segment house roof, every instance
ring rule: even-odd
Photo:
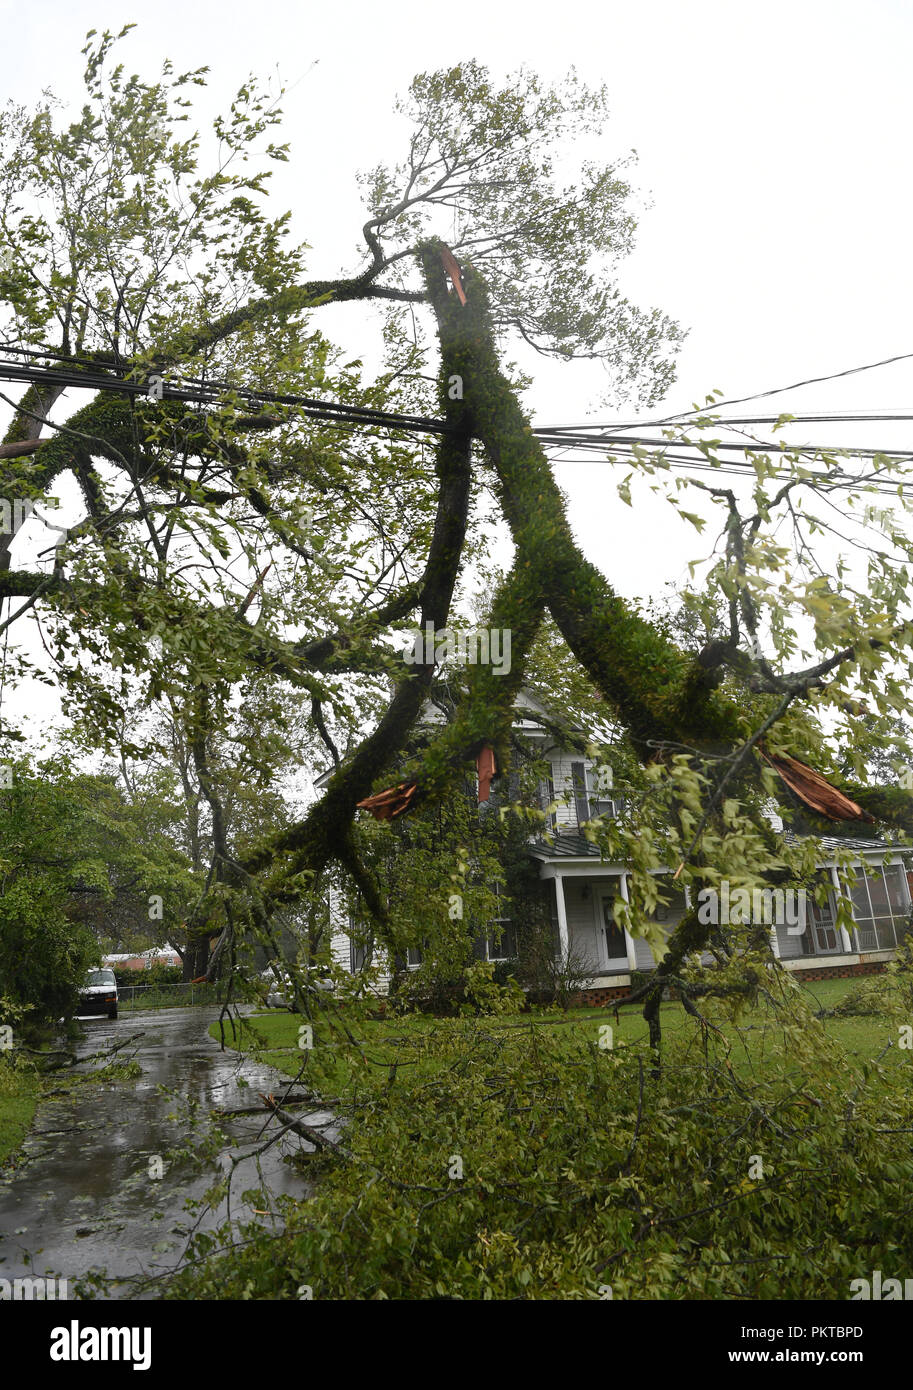
[[[783,837],[788,841],[793,842],[804,839],[819,838],[823,850],[833,853],[843,850],[851,850],[869,853],[901,853],[909,847],[893,844],[885,840],[871,837],[827,836],[803,836],[787,830]]]
[[[535,857],[543,860],[577,858],[601,858],[600,850],[580,833],[572,832],[561,832],[549,838],[549,840],[541,839],[530,845],[530,853]]]
[[[534,858],[545,861],[573,859],[601,859],[599,848],[577,832],[563,831],[552,836],[548,840],[540,839],[530,844],[529,851]],[[806,838],[819,838],[823,852],[829,856],[842,850],[868,854],[894,854],[902,852],[906,847],[892,844],[884,840],[866,837],[823,836],[819,837],[799,836],[792,832],[785,832],[785,838],[792,842]]]
[[[116,963],[128,960],[149,958],[153,959],[165,956],[174,956],[179,958],[179,952],[167,942],[164,946],[150,948],[144,951],[137,951],[105,954],[102,959],[106,962]]]

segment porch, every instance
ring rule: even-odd
[[[643,939],[633,937],[619,921],[614,904],[628,901],[628,877],[623,863],[602,863],[597,850],[580,835],[560,834],[550,844],[538,843],[533,852],[540,863],[540,877],[549,895],[558,953],[561,960],[570,962],[575,973],[586,977],[591,987],[629,985],[631,972],[655,970],[656,962],[649,946]],[[684,894],[677,892],[669,906],[657,908],[656,919],[671,932],[686,910]]]
[[[772,952],[790,972],[864,973],[893,959],[907,931],[913,902],[906,867],[890,845],[880,841],[851,841],[833,839],[823,842],[826,850],[851,849],[858,855],[858,870],[855,884],[834,864],[821,866],[819,881],[826,889],[822,903],[817,902],[812,892],[807,893],[805,919],[797,925],[779,924],[770,926]],[[652,971],[657,964],[646,941],[632,936],[617,919],[615,901],[628,901],[629,889],[625,864],[601,862],[598,850],[581,835],[566,832],[536,844],[531,853],[539,860],[539,874],[550,895],[559,958],[570,962],[576,974],[586,975],[592,988],[627,986],[633,971]],[[678,890],[668,906],[657,909],[656,918],[668,933],[674,929],[686,910],[686,897]],[[841,896],[852,904],[853,926],[837,925],[837,901]]]
[[[898,855],[888,859],[884,853],[889,847],[879,842],[868,842],[860,852],[860,863],[855,883],[850,884],[845,873],[834,864],[824,867],[818,877],[819,884],[825,889],[824,901],[820,903],[808,897],[804,924],[798,928],[779,925],[770,932],[774,953],[789,970],[802,970],[823,966],[835,969],[879,963],[892,959],[906,932],[911,913],[911,893],[905,867]],[[853,926],[837,925],[837,902],[841,896],[852,903]],[[877,853],[880,862],[871,862]]]

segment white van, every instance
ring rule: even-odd
[[[80,993],[76,1012],[78,1016],[105,1014],[110,1018],[116,1019],[118,1015],[118,993],[116,980],[113,970],[106,968],[89,970]]]

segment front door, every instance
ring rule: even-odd
[[[616,923],[614,908],[616,893],[614,889],[601,888],[595,893],[597,912],[596,935],[601,964],[604,968],[623,969],[628,966],[628,955],[626,938],[623,929]]]
[[[808,955],[834,953],[838,946],[837,929],[830,894],[825,904],[820,904],[815,901],[813,896],[810,892],[807,899],[806,928],[802,938],[802,952]]]

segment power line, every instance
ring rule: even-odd
[[[122,372],[129,369],[124,363],[107,363],[97,358],[88,358],[66,353],[49,348],[29,349],[6,343],[0,343],[0,350],[18,356],[62,362],[95,368],[103,367],[112,372]]]
[[[835,423],[844,424],[865,423],[908,422],[913,421],[913,410],[894,408],[890,410],[874,411],[863,411],[823,412],[789,415],[786,425],[806,423]],[[586,421],[581,423],[553,425],[537,427],[542,431],[552,434],[589,434],[595,438],[612,438],[616,432],[623,433],[636,429],[654,428],[662,422],[626,421],[594,424]],[[777,424],[783,419],[783,415],[768,415],[718,416],[714,415],[710,417],[713,427],[726,428],[744,425]]]
[[[442,420],[290,394],[242,387],[223,381],[179,376],[169,383],[159,376],[162,398],[203,407],[219,405],[221,392],[231,392],[252,408],[271,404],[291,407],[305,416],[351,430],[360,427],[388,429],[408,433],[448,434],[449,426]],[[699,446],[686,440],[675,441],[672,448],[695,450],[696,456],[670,453],[670,441],[649,435],[614,435],[612,431],[629,431],[639,425],[620,423],[612,425],[545,426],[532,429],[545,450],[579,449],[592,454],[620,454],[637,446],[661,449],[663,459],[672,466],[712,472],[728,471],[754,477],[751,461],[710,464]],[[113,374],[136,368],[114,367],[106,374],[98,373],[98,362],[47,350],[17,348],[0,343],[0,347],[19,356],[49,358],[89,369],[43,368],[0,359],[0,380],[115,393],[133,398],[148,397],[154,370],[143,381]],[[811,445],[799,446],[782,443],[717,441],[712,448],[733,453],[827,453],[869,458],[877,454],[900,461],[913,460],[913,450]],[[868,422],[913,420],[913,412],[893,412],[884,415],[868,412],[857,417]],[[779,416],[720,418],[718,425],[775,423]],[[836,378],[913,357],[913,353],[834,374]],[[829,486],[846,486],[850,479],[820,474],[820,481]],[[720,404],[736,404],[793,388],[785,387]],[[841,416],[825,414],[795,418],[812,422],[845,419]],[[887,479],[872,479],[878,491],[897,490]],[[799,385],[831,379],[819,376]],[[551,460],[577,463],[580,459]],[[790,476],[777,469],[774,476]]]
[[[444,421],[416,415],[402,414],[290,394],[241,387],[222,381],[204,382],[200,379],[182,378],[192,384],[181,386],[168,381],[151,369],[145,381],[53,368],[39,368],[0,359],[0,379],[15,382],[114,393],[136,398],[148,398],[155,378],[160,382],[161,399],[174,400],[200,406],[216,406],[220,404],[220,393],[230,392],[244,400],[247,406],[282,405],[290,406],[310,418],[331,422],[338,420],[406,432],[449,434],[449,426]]]
[[[837,372],[805,379],[786,385],[738,398],[731,398],[713,402],[658,419],[614,423],[608,426],[588,423],[548,427],[548,433],[620,430],[652,428],[673,423],[691,415],[715,416],[714,423],[724,427],[729,424],[742,424],[777,423],[782,416],[732,417],[716,417],[715,413],[722,408],[764,399],[810,385],[836,380],[896,363],[913,359],[913,353],[905,353]],[[903,411],[886,413],[859,413],[849,412],[849,416],[840,412],[809,414],[791,416],[790,423],[843,422],[853,418],[875,422],[898,421],[913,418],[913,414]]]
[[[714,462],[702,455],[677,452],[675,446],[667,444],[658,454],[655,463],[658,470],[666,467],[682,471],[711,473],[718,477],[730,475],[757,481],[757,473],[753,463],[748,460],[729,459]],[[826,490],[862,488],[888,496],[897,497],[899,491],[913,483],[913,476],[908,480],[891,479],[885,472],[862,476],[841,470],[829,472],[809,472],[804,480]],[[613,449],[613,458],[599,459],[602,450],[588,450],[582,457],[575,457],[567,450],[562,451],[564,456],[552,457],[552,464],[590,464],[598,461],[613,462],[623,465],[639,462],[636,455],[623,449]],[[791,471],[775,464],[770,474],[773,479],[787,480],[796,476]]]
[[[784,386],[756,393],[739,398],[732,398],[720,401],[708,407],[695,407],[652,423],[668,423],[687,415],[696,414],[703,414],[720,407],[746,403],[750,401],[763,399],[807,386],[843,378],[899,362],[913,359],[913,353],[905,353],[842,371],[806,379]]]
[[[895,458],[913,458],[913,450],[900,450],[862,446],[822,445],[800,445],[783,443],[715,441],[712,449],[753,453],[804,453],[813,452],[854,455],[869,457],[879,454]],[[535,433],[545,447],[567,447],[571,445],[599,453],[610,452],[620,446],[668,447],[669,440],[643,435],[615,439],[606,435],[595,437],[584,434],[560,433],[536,428]],[[673,441],[680,447],[699,448],[698,444],[685,440]]]
[[[898,497],[898,488],[904,489],[904,483],[877,477],[867,479],[839,473],[829,474],[812,474],[802,480],[826,490],[864,488],[868,492],[894,497]],[[664,455],[661,462],[675,470],[691,472],[707,472],[721,478],[727,475],[742,477],[756,481],[758,476],[752,466],[731,461],[718,465],[685,456]],[[591,457],[568,457],[551,460],[557,464],[591,464],[597,460]],[[775,479],[786,480],[795,476],[784,469],[775,469],[770,476]],[[628,462],[619,458],[617,462]]]

